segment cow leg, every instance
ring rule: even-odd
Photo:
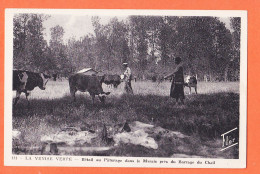
[[[76,102],[76,99],[75,94],[77,90],[74,88],[70,88],[70,93],[72,97],[74,102]]]
[[[99,96],[98,95],[99,99],[104,106],[105,103],[105,96]]]
[[[189,85],[189,90],[190,90],[189,94],[191,94],[191,87]]]
[[[197,86],[195,86],[195,91],[197,95]]]
[[[16,94],[15,103],[14,101],[14,105],[15,107],[20,97],[21,93],[21,91],[17,91]]]
[[[94,105],[95,94],[90,94],[92,98],[92,104]]]
[[[25,92],[25,93],[28,105],[28,109],[30,107],[30,103],[28,99],[28,97],[30,93],[26,91]]]

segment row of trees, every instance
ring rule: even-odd
[[[240,18],[231,18],[232,33],[218,18],[212,17],[186,17],[164,16],[129,16],[126,21],[119,21],[116,17],[111,19],[108,24],[101,24],[100,17],[96,16],[92,17],[92,24],[94,28],[94,34],[88,34],[80,39],[70,38],[66,43],[62,40],[65,32],[61,26],[56,26],[50,29],[51,35],[49,45],[43,36],[43,21],[48,20],[49,16],[36,14],[19,14],[14,17],[14,68],[21,69],[26,69],[34,71],[46,71],[50,73],[58,73],[66,76],[83,68],[90,67],[106,73],[122,73],[122,62],[128,62],[133,70],[134,74],[141,78],[148,78],[169,73],[174,69],[174,57],[178,56],[182,56],[186,74],[197,74],[200,79],[207,75],[213,79],[220,78],[226,80],[239,80],[240,44]]]

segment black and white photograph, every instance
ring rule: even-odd
[[[73,10],[51,9],[6,9],[5,66],[5,164],[11,166],[54,166],[111,167],[214,168],[246,168],[247,75],[247,11],[230,11],[140,10]]]

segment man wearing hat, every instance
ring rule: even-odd
[[[175,60],[176,67],[173,73],[169,75],[164,77],[164,79],[171,77],[173,77],[172,84],[171,83],[170,97],[175,98],[177,103],[179,102],[179,98],[182,105],[183,103],[184,105],[184,97],[185,99],[184,92],[184,77],[183,70],[182,61],[180,57],[176,57]]]
[[[124,74],[125,87],[125,91],[128,93],[133,94],[133,91],[131,85],[131,81],[132,77],[131,70],[128,66],[128,63],[123,63],[123,66],[125,70],[123,74]]]

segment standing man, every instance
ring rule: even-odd
[[[176,67],[173,73],[169,75],[164,77],[164,79],[171,77],[173,77],[172,84],[171,83],[170,97],[175,98],[177,103],[179,102],[179,98],[182,105],[183,103],[184,105],[184,98],[185,100],[184,91],[184,76],[182,63],[181,63],[182,61],[180,57],[176,57],[175,60]]]
[[[132,78],[131,69],[129,68],[127,63],[123,63],[123,66],[125,70],[123,74],[124,74],[125,87],[125,91],[130,94],[133,94],[132,85],[131,87],[131,82]]]

